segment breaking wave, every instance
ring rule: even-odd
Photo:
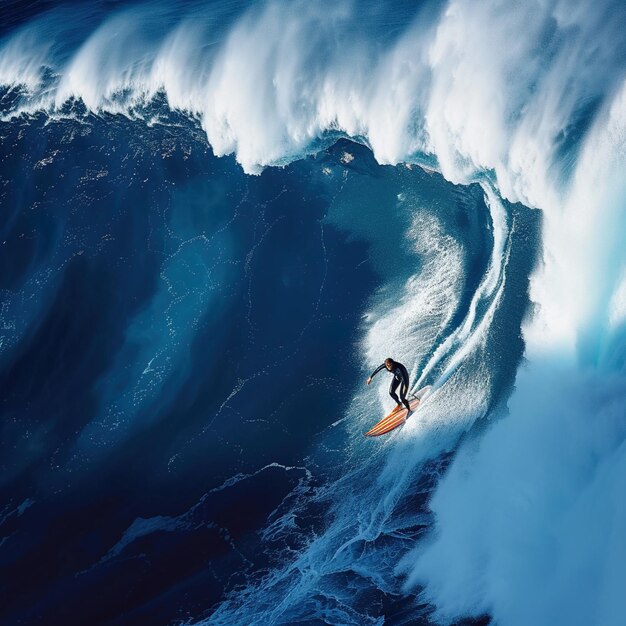
[[[332,624],[382,624],[385,596],[413,595],[426,605],[411,605],[441,623],[489,614],[500,624],[622,624],[626,610],[623,593],[626,511],[620,497],[626,487],[626,177],[626,9],[620,2],[537,1],[522,3],[454,1],[424,4],[414,9],[351,3],[269,2],[238,9],[226,2],[207,5],[139,4],[109,15],[101,6],[51,10],[14,27],[0,42],[3,123],[10,126],[43,114],[57,121],[124,115],[139,124],[170,125],[169,112],[181,113],[202,129],[216,156],[232,154],[249,175],[320,153],[343,137],[368,146],[379,164],[438,171],[452,186],[440,181],[427,193],[404,185],[391,210],[404,218],[402,232],[390,233],[359,215],[358,189],[337,196],[324,219],[367,243],[384,286],[372,297],[363,324],[359,353],[371,368],[390,353],[409,365],[416,387],[432,383],[434,391],[412,421],[382,443],[361,438],[387,401],[382,385],[376,397],[356,391],[344,416],[322,435],[312,456],[322,467],[334,455],[341,457],[335,477],[319,488],[302,491],[272,518],[262,537],[275,548],[274,564],[221,601],[207,620],[214,624],[289,623],[314,618]],[[296,547],[289,545],[295,522],[317,506],[325,509],[323,526]],[[119,396],[119,379],[104,392],[115,420],[143,398],[137,387]],[[411,251],[399,268],[375,250],[388,237],[404,238]],[[166,310],[179,266],[175,254],[167,263],[162,308]],[[162,378],[147,381],[151,387],[172,376],[171,354],[163,351]],[[182,325],[177,346],[185,351],[196,318]],[[231,254],[228,240],[192,243]],[[461,226],[450,217],[455,204],[471,214]],[[198,291],[197,316],[205,315],[212,302]],[[82,440],[98,439],[99,423],[85,429]],[[536,209],[541,211],[541,240],[536,240]],[[133,541],[128,530],[120,546]]]

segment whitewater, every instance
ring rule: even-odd
[[[409,366],[415,390],[430,383],[434,390],[407,425],[380,441],[361,436],[389,406],[385,380],[377,380],[375,393],[358,378],[342,381],[348,406],[304,448],[298,464],[266,463],[221,481],[205,498],[277,470],[298,478],[261,525],[257,539],[267,547],[267,561],[205,606],[181,615],[177,624],[455,624],[466,618],[505,626],[586,625],[619,626],[626,618],[626,292],[626,8],[621,2],[455,0],[404,5],[353,2],[141,3],[111,8],[102,3],[68,4],[5,21],[0,37],[1,124],[3,137],[21,125],[40,124],[40,133],[55,125],[128,124],[134,134],[179,129],[205,142],[216,157],[233,157],[250,181],[320,160],[319,192],[329,194],[328,210],[319,222],[320,269],[311,302],[311,320],[317,319],[328,270],[325,228],[337,228],[363,243],[380,284],[362,309],[354,351],[370,372],[388,355]],[[103,407],[72,443],[66,466],[74,472],[128,443],[151,421],[143,412],[164,384],[169,404],[189,372],[183,363],[203,320],[221,306],[216,295],[240,259],[225,222],[210,235],[195,235],[192,220],[172,226],[178,241],[161,265],[159,297],[128,328],[117,360],[133,364],[99,383]],[[1,360],[8,363],[45,308],[47,278],[38,274],[30,285],[3,291]],[[156,531],[171,533],[198,525],[204,499],[185,511],[154,509],[117,529],[98,563],[106,564]],[[269,365],[233,382],[230,394],[202,427],[204,433]],[[168,461],[172,468],[201,434],[185,431]],[[256,339],[255,301],[248,286],[244,331]],[[341,168],[366,167],[370,152],[375,162],[359,184]],[[383,240],[400,240],[406,251],[392,262]],[[249,282],[257,248],[251,248],[241,266]],[[368,200],[386,202],[378,217],[361,210]],[[262,218],[257,227],[269,236],[277,223]],[[150,324],[163,317],[163,333],[151,335]],[[389,620],[385,616],[391,602],[402,603]],[[192,292],[193,308],[176,307]],[[279,181],[271,201],[285,191]],[[322,161],[334,149],[336,160]]]

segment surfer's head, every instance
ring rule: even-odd
[[[394,359],[387,357],[384,362],[387,369],[390,370],[392,369],[394,361],[392,360]]]

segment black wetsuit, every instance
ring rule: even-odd
[[[390,371],[393,374],[393,378],[389,390],[390,396],[395,400],[398,405],[402,403],[410,411],[410,405],[406,397],[409,387],[409,375],[405,366],[398,362],[392,361],[392,367]],[[377,373],[383,369],[387,369],[385,363],[383,363],[371,374],[370,378],[373,378]],[[400,384],[400,398],[397,397],[396,390]]]

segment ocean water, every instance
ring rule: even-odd
[[[458,624],[618,626],[626,621],[626,505],[626,229],[626,14],[622,3],[465,1],[405,3],[329,2],[5,2],[0,9],[0,620],[8,624],[345,625]],[[413,389],[434,387],[422,406],[400,430],[373,440],[362,436],[391,406],[384,372],[367,388],[365,378],[388,355],[408,366]]]

